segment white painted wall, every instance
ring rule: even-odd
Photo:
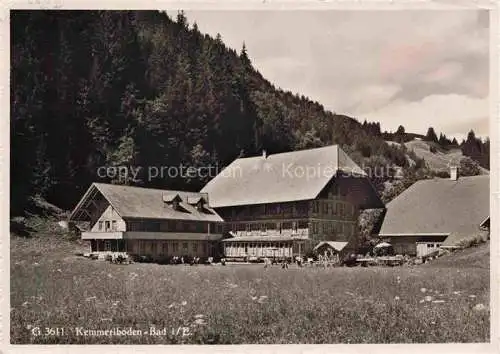
[[[91,232],[106,232],[105,228],[106,222],[107,221],[109,221],[110,227],[112,227],[112,221],[116,221],[117,226],[117,230],[109,230],[110,232],[113,231],[126,231],[126,225],[125,221],[121,218],[113,208],[110,204],[103,213],[98,220],[93,226],[91,230]],[[103,221],[103,229],[99,231],[99,221]]]
[[[443,242],[418,242],[416,243],[417,257],[422,257],[435,251],[438,250],[442,243]]]

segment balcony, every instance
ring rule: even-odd
[[[101,239],[106,240],[119,239],[123,239],[124,233],[125,232],[117,231],[112,231],[110,232],[82,232],[81,236],[82,240]]]

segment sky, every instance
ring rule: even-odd
[[[253,65],[271,82],[282,89],[305,95],[331,111],[364,120],[380,122],[382,130],[394,131],[401,124],[410,132],[425,134],[429,126],[451,137],[463,138],[471,128],[480,136],[489,136],[489,102],[489,13],[484,10],[423,10],[361,11],[357,10],[259,11],[185,11],[189,23],[197,22],[200,31],[214,36],[219,32],[225,44],[239,51],[244,42]]]

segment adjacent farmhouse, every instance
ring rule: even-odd
[[[459,248],[468,239],[479,237],[487,238],[489,234],[489,175],[485,175],[466,177],[458,177],[457,168],[452,168],[449,179],[438,178],[418,181],[386,205],[387,211],[380,230],[379,236],[390,241],[396,253],[420,256],[424,256],[441,248]]]
[[[82,239],[90,241],[91,252],[97,253],[102,256],[114,252],[125,252],[132,255],[149,256],[155,259],[172,256],[210,257],[216,254],[219,242],[222,236],[222,228],[223,220],[209,205],[208,194],[143,188],[99,183],[93,183],[77,205],[70,216],[70,221],[89,224],[89,228],[82,232]]]
[[[210,204],[225,221],[225,232],[229,237],[222,240],[225,257],[235,259],[242,259],[254,257],[281,257],[303,256],[310,252],[322,241],[345,242],[342,248],[343,252],[356,250],[357,244],[357,221],[360,209],[367,208],[385,208],[364,171],[337,145],[324,147],[269,155],[264,152],[261,156],[236,159],[204,187],[201,192],[210,195]]]

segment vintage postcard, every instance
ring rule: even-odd
[[[498,345],[498,268],[495,256],[498,252],[498,121],[495,115],[498,60],[494,40],[498,13],[493,5],[416,7],[409,8],[358,2],[317,6],[309,3],[273,3],[170,5],[147,4],[112,9],[80,8],[70,2],[37,4],[11,9],[2,24],[7,30],[9,92],[10,116],[5,132],[8,185],[3,187],[10,232],[3,238],[5,281],[2,293],[6,325],[3,329],[5,352],[31,350],[94,350],[90,344],[110,345],[98,350],[133,351],[132,345],[157,344],[208,352],[215,350],[266,351],[266,347],[221,346],[281,344],[272,351],[361,350],[360,344],[472,344],[455,347],[455,351],[494,352]],[[348,345],[343,347],[302,347],[294,345]],[[390,352],[390,347],[370,347],[370,351]]]

